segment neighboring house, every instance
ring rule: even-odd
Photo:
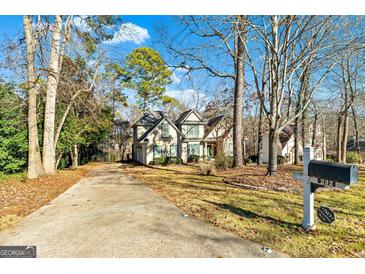
[[[346,149],[349,152],[357,152],[356,142],[356,138],[357,137],[353,136],[349,138],[347,142]],[[359,139],[359,145],[360,153],[363,159],[364,157],[365,159],[365,140],[363,139]]]
[[[194,158],[203,159],[214,159],[218,152],[231,156],[232,154],[232,146],[231,129],[224,128],[224,116],[215,117],[209,120],[204,119],[195,109],[191,110],[181,113],[177,120],[173,122],[161,111],[151,111],[147,112],[132,126],[133,130],[133,160],[145,164],[149,164],[157,158],[168,157],[180,159],[184,162]]]
[[[294,137],[295,125],[291,124],[284,127],[279,134],[279,141],[277,144],[277,154],[279,157],[283,157],[285,163],[289,163],[293,164],[295,160],[295,142]],[[314,149],[314,158],[317,160],[323,160],[323,154],[322,135],[321,131],[320,126],[317,126],[316,135],[316,142],[317,144]],[[269,137],[267,133],[263,138],[262,151],[262,155],[263,163],[268,163],[269,159]],[[313,125],[309,125],[308,140],[306,140],[306,144],[310,144],[313,132]],[[299,155],[301,159],[303,156],[303,148],[301,144],[299,147]],[[301,143],[301,139],[298,141]]]

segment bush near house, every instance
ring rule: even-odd
[[[223,154],[217,154],[215,160],[215,167],[219,169],[223,169],[232,168],[233,166],[233,157],[231,156],[226,156]]]
[[[154,158],[154,160],[149,162],[148,164],[151,165],[164,165],[177,164],[181,164],[182,162],[182,160],[180,159],[175,158],[177,157],[161,156],[163,157],[158,157]]]
[[[188,162],[198,162],[200,158],[200,156],[196,155],[189,155],[187,159]]]
[[[182,162],[182,160],[180,159],[175,158],[177,157],[166,157],[164,164],[168,165],[169,164],[181,164]]]
[[[166,159],[167,158],[163,156],[161,157],[157,157],[153,159],[154,160],[148,163],[150,165],[160,165],[165,163]]]
[[[361,158],[359,154],[355,152],[347,152],[346,157],[346,162],[349,163],[361,163]]]

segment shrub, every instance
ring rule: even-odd
[[[165,160],[164,164],[166,165],[173,164],[180,164],[182,162],[181,159],[177,159],[176,157],[166,157]]]
[[[249,159],[246,159],[245,163],[246,161],[246,164],[252,164],[252,162],[253,162],[251,158],[247,158]]]
[[[359,154],[355,152],[347,152],[346,157],[346,162],[349,163],[361,163],[361,158]]]
[[[337,159],[336,155],[327,155],[326,157],[326,161],[330,161],[335,162],[337,161]]]
[[[150,162],[149,165],[160,165],[165,163],[166,162],[166,158],[164,157],[157,157],[153,159],[154,160]]]
[[[188,162],[198,162],[200,158],[200,156],[196,155],[189,155],[187,159]]]
[[[205,175],[209,176],[212,175],[216,175],[216,172],[215,165],[211,163],[205,163],[207,164],[202,164],[199,166],[200,172],[201,175]]]
[[[218,168],[223,169],[232,168],[233,166],[233,156],[224,156],[224,154],[220,153],[216,155],[215,160],[215,167]]]
[[[252,155],[248,157],[248,160],[246,160],[247,164],[250,159],[251,161],[251,163],[256,163],[257,161],[257,155]]]
[[[277,158],[277,163],[280,164],[284,164],[286,162],[286,158],[284,156],[278,155]]]

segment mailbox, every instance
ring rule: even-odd
[[[326,161],[310,160],[308,167],[308,176],[318,178],[316,183],[322,185],[332,187],[338,187],[343,188],[347,186],[351,185],[357,182],[358,174],[358,170],[357,166],[353,165],[336,163],[324,162]]]

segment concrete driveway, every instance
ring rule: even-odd
[[[183,212],[172,204],[161,197],[144,184],[126,175],[122,174],[118,163],[99,166],[93,173],[93,177],[84,179],[80,181],[57,198],[45,206],[25,218],[17,224],[5,230],[0,233],[0,245],[37,245],[37,257],[280,257],[284,255],[274,252],[270,254],[262,251],[262,246],[242,239],[228,233],[210,224],[205,223],[193,217],[182,217]]]

